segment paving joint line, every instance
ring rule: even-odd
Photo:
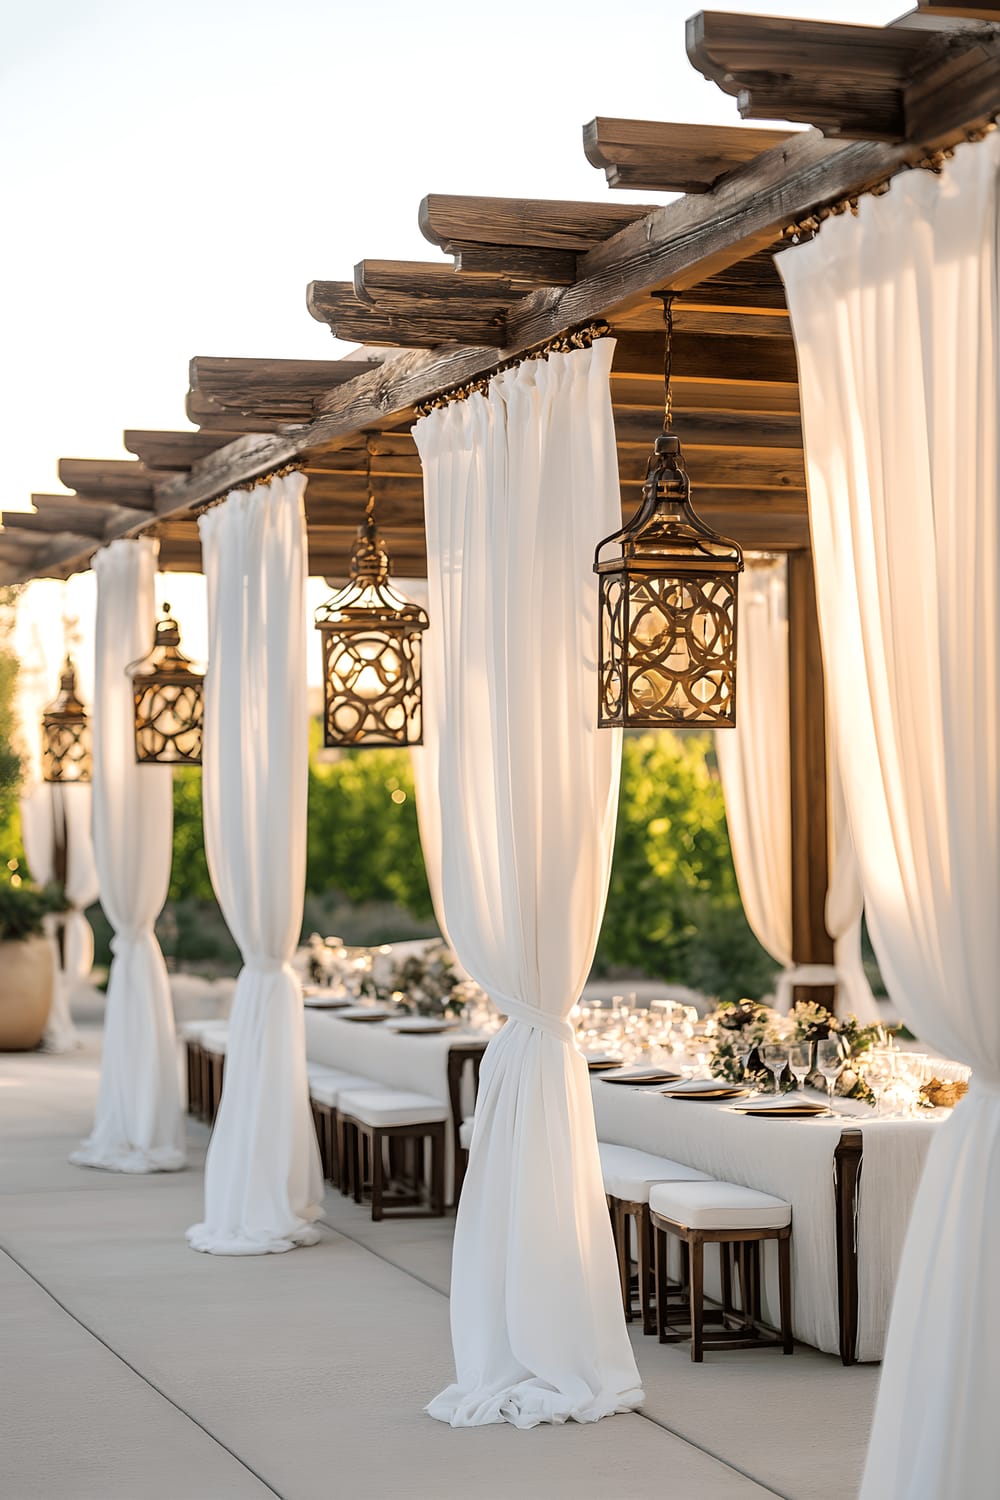
[[[793,1500],[793,1498],[780,1491],[701,1444],[673,1428],[641,1407],[634,1409],[633,1414],[716,1462],[731,1472],[746,1479],[768,1495],[774,1496],[776,1500]],[[386,1256],[365,1241],[321,1216],[318,1221],[333,1232],[342,1236],[361,1248],[368,1251],[385,1264],[393,1267],[448,1300],[449,1294],[420,1275]]]
[[[244,1470],[258,1481],[277,1500],[286,1500],[263,1476],[189,1411],[140,1370],[73,1311],[21,1261],[4,1244],[0,1243],[0,1252],[25,1275],[65,1314],[79,1327],[105,1349],[148,1387],[200,1430],[216,1445],[232,1457]]]

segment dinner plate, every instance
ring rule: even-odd
[[[351,1007],[351,1001],[343,998],[325,997],[320,993],[313,994],[303,993],[303,1003],[306,1008],[322,1010],[340,1010]]]
[[[587,1063],[589,1071],[594,1072],[603,1072],[607,1070],[617,1069],[620,1065],[618,1059],[608,1056],[597,1055],[587,1056]]]
[[[665,1097],[680,1099],[709,1100],[724,1100],[745,1097],[748,1090],[738,1086],[711,1083],[701,1080],[684,1080],[676,1084],[668,1085],[660,1090]]]
[[[679,1080],[681,1075],[668,1070],[641,1068],[636,1069],[618,1068],[601,1072],[601,1081],[608,1083],[635,1086],[644,1086],[661,1085]]]
[[[832,1112],[827,1106],[797,1105],[760,1105],[752,1103],[734,1106],[735,1111],[745,1115],[773,1118],[789,1117],[802,1119],[806,1118],[830,1116]]]
[[[354,1022],[368,1023],[381,1022],[388,1020],[394,1014],[388,1010],[371,1007],[351,1007],[340,1012],[338,1019]]]
[[[457,1028],[458,1022],[451,1020],[440,1020],[430,1017],[415,1017],[404,1020],[391,1022],[388,1029],[400,1034],[418,1034],[429,1035],[438,1034]]]

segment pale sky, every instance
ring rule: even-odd
[[[31,492],[59,492],[55,466],[60,456],[124,458],[123,428],[183,428],[188,361],[192,355],[327,358],[346,352],[304,309],[310,279],[346,279],[362,257],[441,260],[416,227],[418,202],[428,192],[602,200],[610,196],[603,177],[583,156],[580,127],[596,115],[739,124],[735,102],[693,70],[684,52],[684,22],[695,0],[579,0],[562,5],[516,0],[497,5],[382,0],[0,0],[0,138],[5,156],[0,274],[0,410],[5,418],[1,508],[29,508]],[[903,9],[900,0],[719,0],[718,9],[883,24]],[[198,593],[170,575],[163,589],[178,607]],[[70,609],[85,616],[92,592],[87,584],[71,588]]]

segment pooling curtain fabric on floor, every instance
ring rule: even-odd
[[[174,1170],[184,1166],[184,1138],[171,997],[165,964],[153,927],[167,897],[172,858],[172,773],[170,768],[136,764],[134,742],[134,701],[126,665],[148,652],[154,629],[157,544],[149,539],[115,541],[94,556],[97,587],[93,721],[93,836],[101,903],[114,931],[106,1002],[101,1073],[95,1120],[91,1135],[70,1159],[79,1165],[134,1172]]]
[[[292,474],[232,495],[199,519],[208,605],[209,646],[203,762],[203,806],[206,852],[213,886],[243,959],[232,1008],[222,1098],[206,1161],[204,1221],[188,1230],[188,1240],[197,1250],[234,1255],[285,1251],[318,1240],[314,1225],[322,1200],[322,1176],[308,1096],[301,986],[290,964],[301,930],[305,881],[308,762],[306,664],[306,539],[302,474]]]
[[[1000,1281],[995,1270],[1000,1231],[1000,777],[1000,508],[998,270],[1000,139],[994,132],[981,144],[960,146],[940,178],[918,170],[896,178],[887,196],[861,198],[859,217],[831,219],[813,242],[779,256],[798,352],[821,632],[841,743],[845,796],[859,857],[870,929],[890,995],[924,1043],[973,1066],[972,1088],[931,1146],[902,1258],[862,1495],[865,1500],[944,1500],[993,1494],[996,1486],[996,1399],[1000,1384]]]
[[[567,1018],[589,973],[606,897],[615,825],[621,743],[618,732],[596,730],[598,593],[592,567],[595,542],[621,525],[609,381],[613,340],[600,340],[590,349],[525,363],[493,380],[488,391],[430,414],[413,429],[424,466],[431,622],[425,712],[438,723],[443,902],[449,932],[460,962],[509,1018],[484,1057],[471,1151],[456,1228],[450,1305],[457,1380],[427,1407],[432,1416],[457,1426],[594,1420],[638,1405],[643,1394],[624,1324],[599,1163],[588,1072]]]
[[[715,733],[714,738],[725,799],[728,830],[742,903],[750,926],[764,948],[786,970],[778,979],[776,1006],[787,1012],[796,983],[828,984],[834,977],[828,965],[794,965],[792,954],[791,807],[787,574],[783,559],[748,559],[739,597],[740,703],[735,730]],[[878,1009],[862,964],[861,938],[862,899],[855,852],[846,822],[835,745],[832,738],[828,747],[830,878],[825,921],[834,942],[834,968],[839,985],[837,1010],[854,1014],[865,1023],[878,1019]]]

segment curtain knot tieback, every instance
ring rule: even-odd
[[[287,970],[292,973],[291,967],[287,960],[275,958],[251,956],[245,960],[245,968],[253,972],[263,974],[276,974]]]
[[[509,1019],[518,1021],[555,1039],[568,1044],[575,1044],[575,1032],[570,1023],[561,1017],[544,1011],[534,1006],[501,995],[491,994],[491,998],[498,1009],[507,1015]]]
[[[122,927],[117,930],[111,938],[110,947],[112,954],[116,956],[151,934],[151,929],[145,928]]]

